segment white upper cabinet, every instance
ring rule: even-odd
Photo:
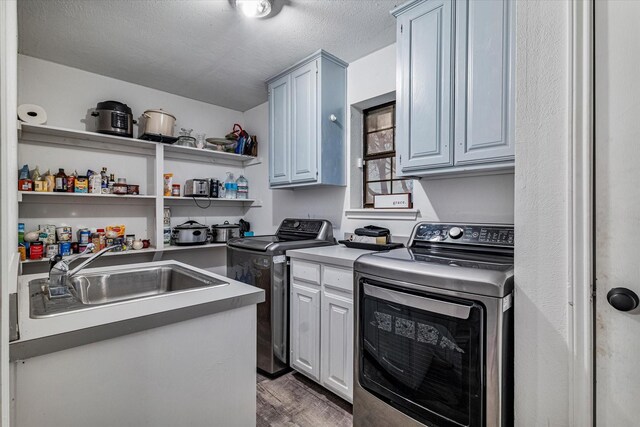
[[[271,188],[286,188],[319,185],[346,185],[346,72],[347,64],[335,57],[321,50],[279,74],[268,81],[270,125],[269,158],[270,184]]]
[[[447,0],[416,0],[401,6],[392,12],[397,18],[397,158],[399,175],[408,176],[491,172],[514,167],[514,142],[513,113],[514,107],[512,6],[510,0],[457,1]]]

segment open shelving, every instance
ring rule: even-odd
[[[25,222],[30,229],[40,224],[71,225],[75,231],[81,226],[92,228],[99,224],[125,224],[128,232],[151,239],[152,247],[146,249],[107,253],[106,256],[118,256],[218,248],[226,247],[222,242],[193,246],[166,246],[162,243],[164,239],[163,212],[165,207],[176,209],[175,221],[179,223],[186,217],[242,216],[249,209],[261,206],[261,200],[250,199],[197,198],[185,197],[164,197],[163,173],[175,173],[175,183],[183,184],[187,180],[196,177],[222,177],[228,166],[233,173],[244,173],[244,168],[261,162],[260,158],[219,151],[178,146],[137,139],[45,125],[19,123],[18,128],[20,164],[63,167],[70,173],[77,167],[82,172],[87,165],[92,169],[105,166],[119,177],[126,177],[128,183],[140,185],[141,195],[128,195],[44,192],[18,192],[20,222]],[[22,263],[46,262],[27,260]]]

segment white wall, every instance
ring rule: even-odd
[[[569,236],[567,229],[570,198],[568,175],[570,136],[570,78],[570,3],[541,0],[517,2],[516,116],[515,223],[516,228],[515,365],[516,426],[567,426],[572,424],[571,417],[568,310],[568,287],[569,269],[568,256]]]
[[[162,109],[176,116],[176,134],[183,127],[212,136],[223,136],[231,130],[234,123],[242,123],[243,116],[241,112],[209,104],[138,85],[23,55],[18,55],[18,105],[26,103],[41,105],[47,112],[49,125],[73,129],[86,130],[87,123],[91,131],[93,119],[87,114],[99,101],[112,100],[126,103],[133,111],[135,120],[147,109]],[[137,125],[134,129],[134,135],[138,136]]]
[[[456,178],[414,181],[414,207],[421,211],[418,220],[433,221],[456,221],[513,223],[513,174],[478,177]],[[351,208],[351,178],[348,172],[348,187],[284,190],[268,190],[268,166],[266,162],[251,171],[259,182],[260,197],[265,201],[265,207],[258,211],[249,212],[251,217],[259,216],[274,229],[284,217],[317,218],[326,218],[334,224],[336,237],[342,238],[344,232],[352,232],[355,228],[374,223],[389,228],[395,237],[408,237],[416,221],[371,219],[367,220],[348,219],[344,214],[345,209]],[[396,84],[395,67],[395,43],[351,63],[348,70],[347,106],[359,105],[366,101],[395,91]],[[246,125],[263,133],[259,137],[261,151],[266,155],[268,139],[268,105],[266,103],[245,113]],[[347,142],[349,160],[352,142],[350,136]],[[351,135],[350,125],[346,134]],[[362,174],[355,174],[360,180]],[[356,195],[356,199],[360,200],[360,195]],[[355,145],[362,143],[358,140]]]

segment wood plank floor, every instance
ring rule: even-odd
[[[352,427],[352,408],[350,404],[302,375],[294,372],[290,372],[273,380],[257,373],[257,427],[275,426],[280,427],[322,427],[326,426],[345,427]]]

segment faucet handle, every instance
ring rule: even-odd
[[[58,262],[62,261],[62,255],[58,254],[55,255],[49,259],[49,271],[51,271]]]

